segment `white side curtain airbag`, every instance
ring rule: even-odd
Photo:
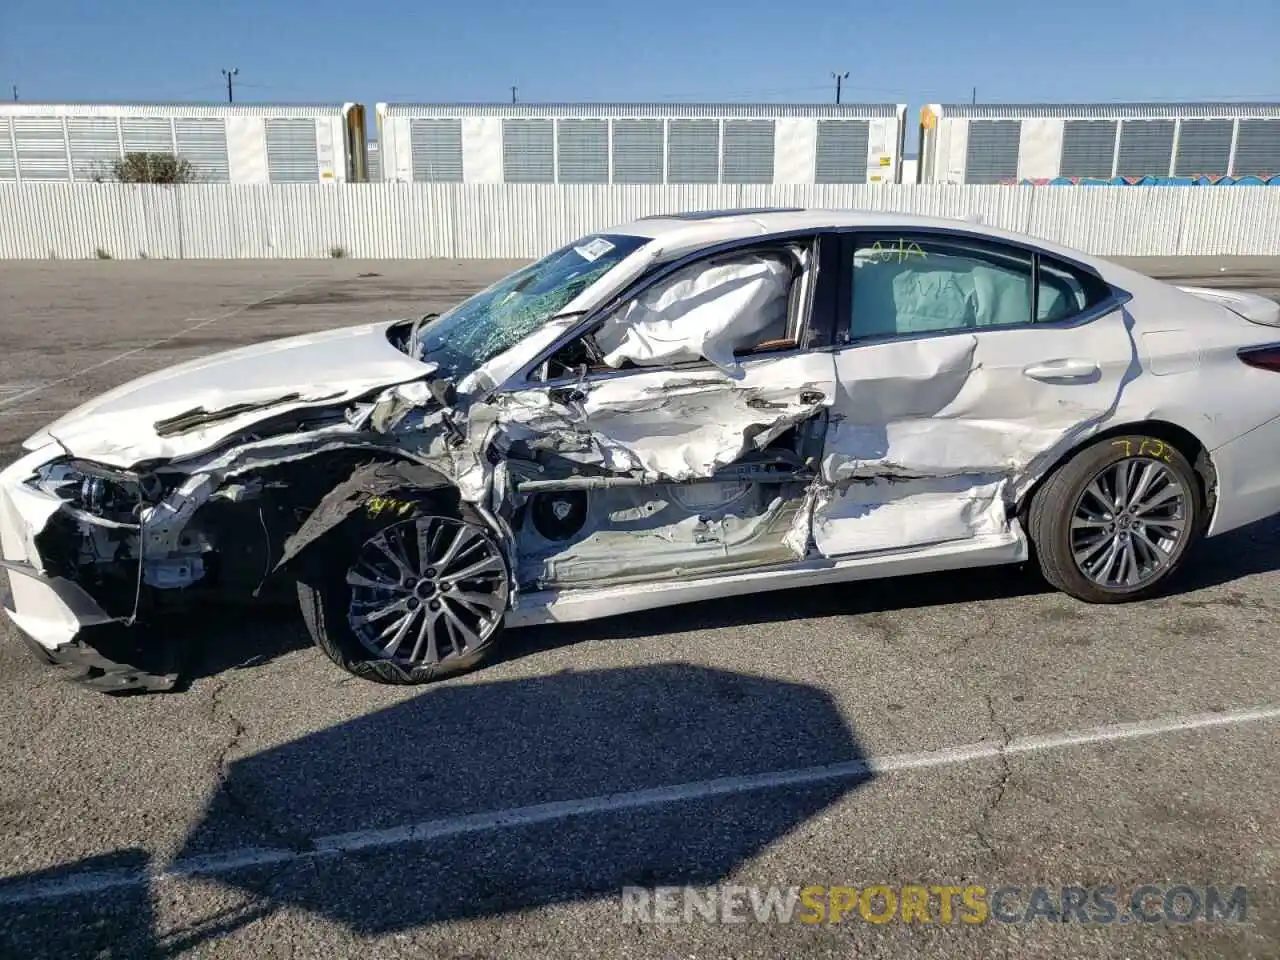
[[[609,319],[594,336],[607,364],[616,368],[628,361],[640,366],[660,365],[704,359],[732,374],[741,372],[733,353],[786,335],[791,267],[782,257],[753,256],[715,266],[695,265],[654,286]]]
[[[903,261],[855,260],[853,295],[854,334],[860,336],[908,334],[1027,323],[1031,318],[1031,275],[964,258],[939,255]]]

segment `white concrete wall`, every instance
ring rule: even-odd
[[[914,185],[656,185],[652,186],[453,184],[204,184],[176,187],[80,183],[0,184],[0,259],[90,258],[99,246],[116,258],[325,258],[336,245],[355,258],[444,258],[533,257],[578,236],[647,214],[735,207],[790,206],[892,210],[956,218],[977,213],[986,223],[1036,235],[1101,255],[1171,255],[1280,254],[1280,187],[1043,187]]]
[[[871,184],[890,184],[896,182],[898,161],[897,138],[898,125],[896,119],[874,119],[869,122],[868,131],[868,155],[867,182]],[[816,121],[809,121],[815,124],[816,132]]]
[[[382,119],[381,139],[383,154],[383,177],[385,181],[412,182],[412,160],[410,119],[397,117]]]
[[[938,124],[938,154],[935,169],[935,182],[943,184],[963,184],[967,157],[967,145],[968,125],[967,121],[941,117]]]
[[[248,116],[244,117],[227,117],[226,122],[226,132],[230,181],[237,184],[264,184],[268,182],[268,172],[266,152],[265,121],[263,117]]]

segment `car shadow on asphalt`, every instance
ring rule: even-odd
[[[676,633],[843,615],[870,614],[1037,595],[1052,592],[1031,566],[1022,564],[774,591],[676,606],[637,614],[529,628],[507,634],[490,663],[515,659],[589,640],[623,640],[663,633]],[[285,654],[310,647],[311,642],[293,603],[246,608],[204,609],[199,616],[162,621],[153,628],[162,636],[180,636],[185,649],[177,690],[187,689],[193,681],[232,670],[251,669]],[[1174,597],[1280,569],[1280,518],[1270,518],[1203,542],[1161,596]]]
[[[139,864],[100,858],[0,882],[0,954],[21,946],[23,956],[78,956],[109,936],[121,955],[172,955],[165,943],[191,948],[205,928],[220,936],[241,923],[234,915],[215,915],[229,900],[242,904],[243,924],[280,908],[299,908],[363,936],[395,932],[453,920],[498,917],[557,903],[600,901],[619,923],[623,887],[712,886],[872,778],[861,747],[828,694],[814,687],[679,662],[435,687],[390,707],[233,761],[176,859],[177,864],[230,862],[248,849],[281,854],[206,871],[198,885],[221,889],[204,907],[198,890],[166,892],[153,883],[150,900],[122,882],[94,896],[31,897],[31,884],[53,881],[81,890],[103,871],[137,872]],[[40,949],[31,915],[57,915],[65,930]],[[841,773],[779,782],[777,772],[835,765]],[[180,930],[171,915],[152,920],[153,903],[183,904]]]
[[[62,866],[18,875],[0,882],[0,956],[36,960],[68,960],[72,958],[174,958],[276,911],[276,905],[250,900],[207,913],[194,922],[162,933],[157,928],[155,913],[156,890],[145,878],[157,867],[147,850],[133,848],[89,857]]]

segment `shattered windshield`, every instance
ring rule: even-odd
[[[650,238],[625,235],[596,235],[582,238],[509,275],[440,316],[425,323],[407,349],[418,358],[439,363],[441,375],[451,378],[463,377],[533,333],[626,257],[648,242]]]

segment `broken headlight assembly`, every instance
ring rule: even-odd
[[[45,465],[28,484],[62,501],[65,509],[85,522],[137,527],[145,499],[145,489],[151,485],[135,475],[76,460],[59,460]]]

